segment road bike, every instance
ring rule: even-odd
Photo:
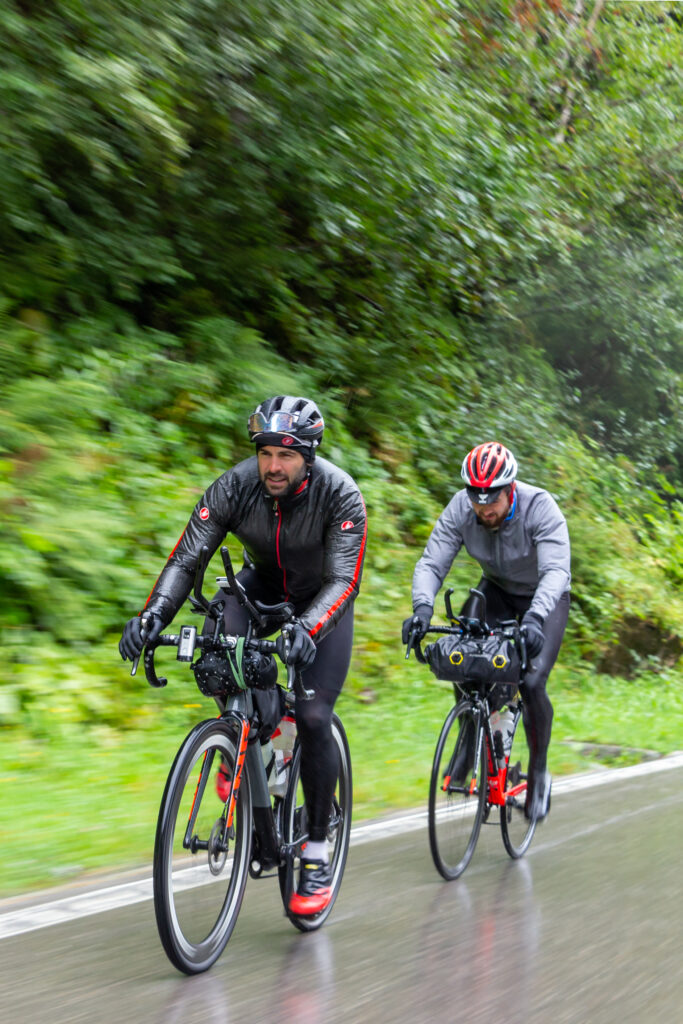
[[[482,824],[495,824],[498,817],[504,846],[510,857],[517,859],[524,855],[534,835],[537,822],[527,820],[524,813],[528,775],[523,769],[528,757],[523,720],[523,702],[517,682],[502,682],[481,669],[482,662],[490,659],[483,649],[505,651],[506,642],[517,651],[520,679],[526,667],[526,653],[524,631],[515,620],[503,621],[491,629],[483,619],[452,615],[449,589],[446,594],[446,609],[450,626],[431,626],[426,633],[454,638],[451,663],[467,665],[466,657],[473,656],[471,673],[464,669],[461,677],[453,682],[456,703],[446,716],[436,745],[430,781],[428,816],[430,850],[437,870],[449,881],[462,875],[473,855]],[[423,650],[413,633],[409,638],[406,658],[413,649],[419,662],[430,663],[430,646]],[[508,709],[499,728],[494,709]],[[482,592],[472,589],[471,593],[485,601]],[[495,658],[508,659],[508,654],[498,653]],[[500,676],[505,677],[505,668],[501,666]]]
[[[301,749],[297,739],[278,776],[275,794],[271,793],[275,768],[270,741],[261,744],[271,734],[284,707],[291,717],[296,700],[310,699],[314,693],[304,687],[301,676],[288,667],[284,701],[276,699],[277,714],[268,722],[273,696],[279,694],[274,653],[285,663],[290,643],[289,625],[294,609],[287,603],[272,606],[250,601],[233,571],[227,547],[222,548],[225,577],[218,577],[219,595],[210,602],[201,594],[209,552],[205,547],[199,557],[190,604],[206,618],[202,635],[194,626],[182,626],[178,634],[164,634],[144,647],[143,661],[147,682],[158,688],[168,681],[157,676],[154,661],[157,647],[177,647],[177,660],[190,665],[201,693],[214,698],[220,714],[194,726],[181,746],[170,770],[161,802],[154,846],[153,881],[155,915],[161,941],[170,961],[181,971],[191,975],[207,970],[223,952],[235,927],[249,874],[254,878],[277,876],[285,912],[295,927],[305,932],[319,928],[328,917],[340,888],[348,851],[352,808],[352,773],[348,740],[338,715],[333,715],[332,738],[337,758],[337,780],[328,823],[327,838],[332,880],[330,902],[316,916],[295,915],[288,906],[296,884],[296,873],[309,832],[300,774]],[[245,635],[223,635],[225,596],[231,593],[247,611],[249,620]],[[255,634],[272,633],[281,630],[276,641]]]

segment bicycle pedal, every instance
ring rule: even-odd
[[[278,865],[270,863],[263,865],[258,861],[252,860],[249,865],[249,871],[250,877],[257,879],[274,877]]]

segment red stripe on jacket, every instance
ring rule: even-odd
[[[313,638],[334,613],[348,598],[354,589],[360,574],[367,534],[367,518],[366,516],[363,537],[352,580],[350,585],[332,606],[321,618],[313,628],[308,631]]]
[[[141,615],[147,607],[151,598],[155,588],[159,580],[161,573],[160,573],[151,591],[146,600],[142,610],[143,611],[138,614]],[[173,556],[183,538],[185,534],[186,530],[184,530],[173,549],[169,556],[169,560]]]

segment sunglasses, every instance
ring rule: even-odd
[[[501,493],[505,491],[505,487],[492,488],[482,489],[467,485],[466,489],[468,496],[472,502],[482,505],[492,504],[497,500]]]
[[[249,431],[253,433],[289,433],[295,425],[298,416],[285,412],[274,412],[268,420],[261,412],[256,412],[249,417],[248,424]]]

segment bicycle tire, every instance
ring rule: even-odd
[[[207,970],[223,952],[237,921],[248,875],[252,830],[251,798],[248,774],[243,771],[231,829],[226,838],[225,821],[227,805],[216,792],[216,773],[223,762],[229,778],[234,778],[238,741],[237,722],[212,719],[199,724],[189,733],[177,754],[167,780],[161,803],[155,840],[153,882],[155,915],[162,944],[171,962],[185,974],[197,974]],[[191,815],[193,824],[189,850],[184,844]]]
[[[517,859],[523,856],[530,844],[536,829],[537,822],[527,820],[524,814],[527,774],[522,771],[522,766],[528,759],[528,755],[525,731],[523,727],[521,709],[517,708],[513,727],[513,733],[506,776],[506,804],[500,808],[500,821],[502,837],[505,848],[510,857]]]
[[[296,888],[297,865],[300,860],[302,847],[307,837],[306,811],[300,777],[301,748],[297,739],[292,759],[287,789],[283,806],[283,841],[289,849],[279,870],[280,890],[286,914],[295,927],[304,932],[314,931],[321,926],[330,914],[341,886],[349,846],[352,810],[352,771],[349,745],[342,722],[337,715],[333,713],[332,724],[332,737],[338,760],[338,772],[328,830],[328,851],[332,875],[331,889],[332,893],[330,901],[319,914],[308,916],[298,915],[290,911],[289,902]]]
[[[474,753],[481,723],[472,703],[465,698],[452,708],[446,717],[436,746],[430,783],[428,811],[429,843],[434,864],[441,875],[447,880],[453,880],[461,875],[471,860],[479,836],[487,799],[487,779],[486,746],[482,735],[478,778],[475,786],[473,779]],[[454,769],[459,772],[460,778],[454,777]]]

